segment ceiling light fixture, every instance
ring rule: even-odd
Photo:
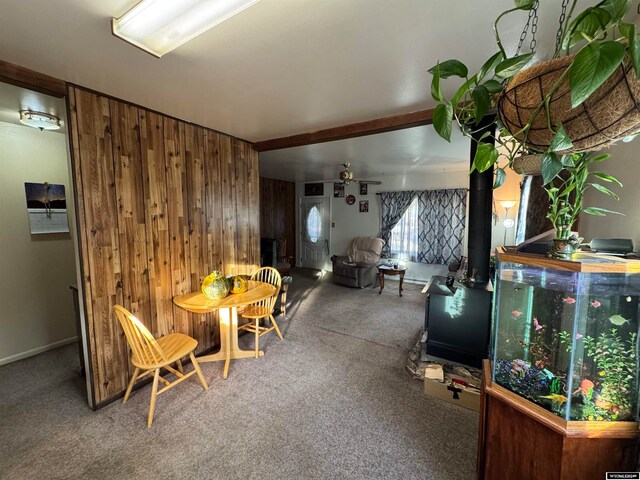
[[[113,34],[159,58],[169,52],[258,2],[260,0],[142,0],[121,17],[112,19],[112,30]]]
[[[43,112],[39,112],[28,110],[20,110],[20,122],[24,125],[42,130],[57,130],[61,128],[61,120],[56,116]]]

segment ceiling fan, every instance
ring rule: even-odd
[[[341,171],[339,175],[339,180],[333,180],[336,182],[341,182],[347,185],[351,183],[378,185],[382,184],[382,181],[371,180],[357,179],[353,178],[353,173],[350,169],[350,163],[343,163],[344,170]]]

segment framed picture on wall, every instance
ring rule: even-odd
[[[335,182],[337,183],[334,183],[334,198],[341,198],[345,196],[345,188],[344,183],[339,182]]]
[[[359,185],[360,195],[367,195],[368,193],[368,184],[366,184],[360,183]]]
[[[25,189],[30,228],[31,234],[40,234],[63,233],[69,232],[65,191],[65,188],[63,184],[37,183],[25,182]]]
[[[305,187],[305,196],[320,196],[324,195],[324,184],[322,183],[306,183],[304,187]]]
[[[369,201],[367,200],[363,200],[359,202],[359,209],[360,213],[367,213],[369,210]]]

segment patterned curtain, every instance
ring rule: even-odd
[[[391,231],[399,221],[418,193],[415,191],[399,191],[397,192],[380,192],[381,204],[381,229],[377,236],[384,240],[385,244],[382,250],[382,257],[390,257],[390,245]]]
[[[461,259],[465,229],[467,189],[446,189],[420,192],[418,196],[419,201],[418,254],[418,261],[426,263],[448,264]]]

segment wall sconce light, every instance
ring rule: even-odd
[[[509,218],[509,209],[516,205],[517,201],[513,200],[502,200],[498,203],[505,209],[505,220],[503,221],[503,225],[505,229],[504,234],[503,244],[506,244],[507,230],[511,228],[515,225],[515,221]]]
[[[35,128],[39,128],[41,131],[46,130],[57,130],[61,128],[60,118],[44,112],[39,112],[28,110],[20,110],[20,122],[25,125]]]

